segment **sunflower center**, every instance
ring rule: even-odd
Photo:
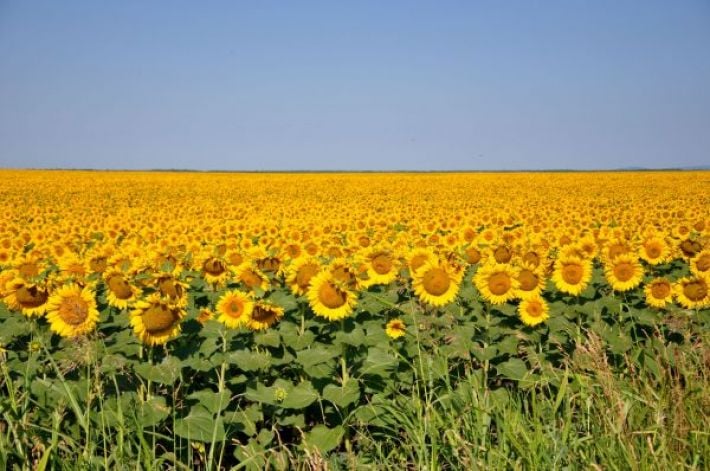
[[[90,269],[94,272],[98,273],[102,273],[106,269],[107,265],[107,261],[106,257],[97,257],[92,259],[91,259],[89,263]]]
[[[466,254],[467,262],[471,264],[475,264],[479,262],[481,257],[480,251],[475,248],[471,247],[466,250]]]
[[[178,319],[177,312],[163,305],[154,305],[146,310],[142,316],[142,322],[147,332],[151,334],[157,334],[166,331],[172,327]]]
[[[580,265],[574,264],[565,264],[562,270],[562,277],[565,282],[572,285],[575,285],[581,282],[583,275],[583,269]]]
[[[109,278],[108,283],[109,288],[116,297],[123,300],[130,298],[133,294],[129,284],[127,282],[121,275],[114,275]]]
[[[543,311],[542,307],[539,303],[535,302],[529,302],[526,308],[526,313],[530,316],[535,318],[539,317],[542,313]]]
[[[79,296],[74,295],[63,299],[58,309],[58,316],[66,323],[75,326],[82,324],[87,319],[89,311],[89,304]]]
[[[379,254],[373,258],[371,263],[374,271],[379,274],[385,274],[389,273],[393,265],[392,260],[390,256],[386,254]]]
[[[275,272],[279,269],[280,261],[277,257],[267,257],[257,261],[257,265],[260,270],[267,272]]]
[[[25,262],[20,265],[18,269],[19,273],[24,277],[31,277],[39,275],[39,267],[35,263],[31,262]]]
[[[252,314],[252,320],[262,323],[269,323],[277,317],[275,312],[269,309],[258,305],[253,308]]]
[[[178,298],[182,296],[183,292],[183,287],[174,280],[170,278],[162,278],[159,283],[159,287],[160,291],[163,296],[167,296],[171,298]]]
[[[226,271],[226,266],[222,261],[215,258],[210,258],[204,262],[203,266],[203,270],[207,273],[213,276],[218,276]]]
[[[240,276],[241,280],[247,287],[252,288],[259,286],[262,282],[261,277],[252,270],[247,269]]]
[[[702,249],[701,245],[696,241],[686,240],[681,243],[680,248],[684,254],[689,257],[693,256]]]
[[[317,274],[319,267],[313,264],[309,264],[302,266],[298,269],[295,280],[297,285],[302,289],[307,289],[313,276]]]
[[[48,300],[48,295],[45,291],[41,291],[34,287],[29,287],[21,286],[15,293],[17,301],[23,308],[34,308],[42,305]]]
[[[627,262],[621,262],[623,263],[616,264],[613,269],[614,276],[620,281],[624,282],[629,280],[633,277],[634,273],[634,268],[632,264]]]
[[[451,284],[451,281],[446,271],[441,268],[434,268],[427,271],[423,276],[422,284],[427,293],[437,296],[439,296],[447,292]]]
[[[512,286],[511,281],[509,275],[505,273],[499,272],[491,275],[488,280],[488,286],[490,291],[495,295],[502,295],[508,292]]]
[[[355,275],[346,267],[339,266],[332,271],[332,274],[335,279],[346,284],[350,286],[354,285],[356,281]]]
[[[236,252],[230,254],[228,258],[231,264],[236,266],[240,265],[243,261],[243,257],[240,253]]]
[[[505,263],[509,262],[512,257],[511,251],[505,246],[500,246],[494,251],[494,256],[495,260],[499,263]]]
[[[320,287],[318,294],[319,299],[322,304],[331,309],[336,309],[344,305],[347,301],[346,293],[340,290],[328,281]]]
[[[651,286],[651,295],[656,299],[665,299],[669,295],[671,291],[671,286],[667,283],[656,283]]]
[[[690,282],[683,287],[683,292],[686,297],[692,301],[696,302],[701,300],[706,297],[707,293],[707,285],[700,280]]]
[[[518,281],[520,282],[520,289],[524,291],[530,291],[534,289],[538,286],[539,280],[537,276],[532,271],[527,269],[522,269],[518,277]]]
[[[623,244],[614,244],[609,247],[608,251],[608,255],[610,259],[612,259],[619,255],[626,253],[628,252],[627,247]]]
[[[415,255],[410,261],[410,265],[413,271],[415,271],[421,267],[422,266],[423,266],[427,259],[427,256],[423,254],[418,254],[420,255]]]
[[[702,256],[697,260],[696,265],[697,269],[702,272],[709,271],[710,269],[710,255],[706,254]]]
[[[534,252],[529,252],[525,253],[522,259],[525,262],[535,267],[539,266],[540,260],[539,261],[539,256]]]
[[[651,258],[653,259],[658,258],[661,254],[662,251],[660,246],[657,244],[649,244],[645,246],[645,248],[646,254]]]
[[[244,311],[244,303],[238,300],[234,299],[226,305],[225,313],[230,317],[235,318],[240,318]]]

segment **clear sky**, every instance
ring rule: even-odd
[[[710,165],[710,4],[709,0],[411,1],[188,1],[46,1],[0,0],[0,167],[249,169],[253,170],[300,169],[508,169],[658,167]]]

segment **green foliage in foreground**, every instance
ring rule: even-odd
[[[355,316],[341,323],[329,323],[309,315],[305,304],[276,289],[273,294],[288,312],[278,324],[266,332],[228,331],[213,320],[202,327],[195,319],[198,310],[218,294],[207,292],[193,298],[182,335],[163,349],[145,349],[128,330],[126,313],[104,307],[99,331],[88,338],[64,340],[51,336],[44,325],[6,311],[0,312],[0,341],[5,347],[0,364],[0,468],[15,469],[392,469],[707,469],[710,465],[710,357],[709,340],[710,312],[674,309],[661,313],[645,309],[638,293],[619,298],[595,284],[577,300],[550,294],[551,318],[545,325],[526,329],[516,318],[514,305],[493,307],[481,302],[466,281],[456,303],[436,311],[422,308],[403,287],[376,288],[364,293]],[[406,337],[388,340],[383,325],[391,317],[401,317],[409,327]]]

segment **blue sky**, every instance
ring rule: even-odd
[[[0,167],[232,169],[236,170],[337,169],[485,170],[696,166],[710,164],[710,2],[703,0],[653,1],[392,1],[324,2],[35,1],[0,0]]]

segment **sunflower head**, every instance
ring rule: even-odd
[[[343,319],[351,314],[357,302],[357,296],[355,292],[349,289],[347,284],[337,278],[333,272],[326,270],[322,270],[319,274],[312,278],[307,294],[310,306],[314,313],[320,316],[332,321]]]
[[[439,261],[435,263],[428,262],[413,273],[412,279],[414,291],[421,301],[428,304],[436,307],[448,304],[454,300],[458,292],[463,275],[463,271],[451,266],[444,261]]]
[[[181,322],[185,316],[185,311],[181,308],[170,303],[166,299],[162,298],[159,293],[153,293],[147,300],[137,302],[131,314],[130,322],[133,327],[135,333],[143,343],[151,346],[164,344],[178,335],[180,331],[180,326]]]
[[[284,314],[283,308],[265,301],[254,302],[251,318],[247,324],[250,329],[255,330],[263,330],[268,328],[275,324]]]
[[[520,285],[518,279],[519,271],[511,265],[491,262],[480,268],[474,277],[474,283],[484,299],[492,304],[503,304],[516,298]]]
[[[230,328],[237,328],[248,325],[251,319],[254,305],[248,294],[236,290],[232,290],[225,293],[221,296],[216,306],[216,310],[219,315],[217,320]]]
[[[81,287],[75,284],[69,284],[63,286],[54,292],[47,303],[47,319],[53,331],[64,337],[73,337],[87,333],[95,329],[99,316],[93,291],[88,287]]]
[[[644,291],[646,304],[655,308],[664,308],[668,303],[672,302],[673,293],[673,289],[670,281],[664,278],[655,278],[645,286]]]
[[[643,268],[636,258],[636,257],[630,254],[623,254],[618,256],[606,265],[605,272],[607,280],[614,290],[622,292],[631,290],[636,287],[641,283],[644,273]]]
[[[674,287],[674,292],[677,302],[682,306],[688,309],[701,309],[710,306],[710,291],[707,280],[701,277],[686,277],[677,281]]]
[[[395,339],[399,338],[405,335],[406,331],[406,325],[401,319],[397,318],[389,321],[387,324],[385,329],[386,333],[390,338]]]
[[[592,276],[592,265],[591,261],[577,257],[571,256],[560,258],[556,261],[552,278],[558,290],[576,296],[580,294],[587,286]]]
[[[543,322],[549,318],[549,308],[545,300],[537,295],[528,298],[522,301],[521,302],[518,309],[519,317],[524,324],[530,326],[534,326]]]

